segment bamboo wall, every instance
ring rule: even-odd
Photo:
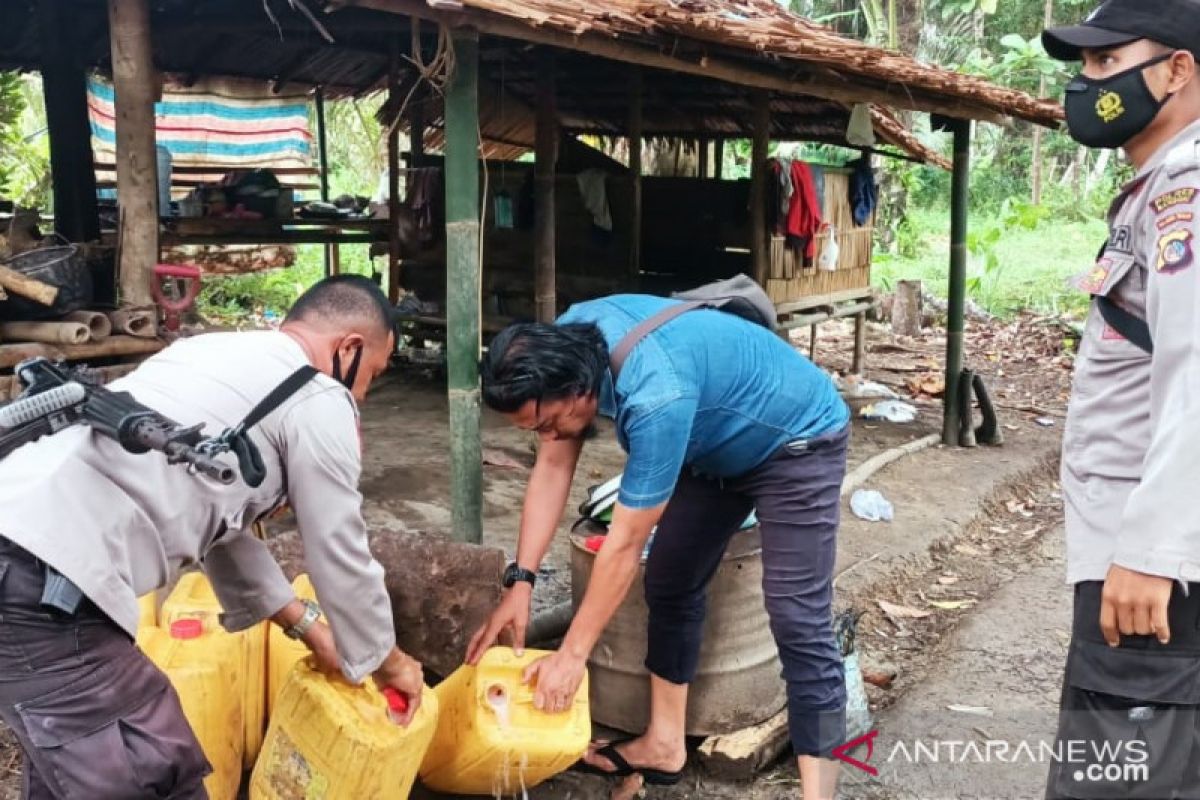
[[[784,236],[771,236],[768,277],[765,288],[770,298],[777,304],[803,301],[809,297],[860,288],[869,289],[872,252],[873,219],[860,228],[854,225],[849,200],[849,172],[826,169],[825,176],[822,219],[836,228],[840,250],[836,271],[826,271],[816,267],[824,242],[819,238],[813,265],[805,268],[799,253],[786,246]]]

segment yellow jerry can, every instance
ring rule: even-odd
[[[184,713],[214,770],[203,782],[211,800],[236,800],[243,771],[243,682],[241,665],[242,651],[239,641],[222,632],[214,633],[198,618],[176,620],[168,629],[148,627],[138,633],[138,646],[166,675],[179,695]]]
[[[569,711],[553,714],[540,711],[533,707],[533,687],[520,683],[525,667],[549,652],[529,650],[519,657],[508,647],[494,647],[485,654],[477,667],[463,665],[435,688],[440,708],[438,729],[420,770],[422,782],[433,790],[446,793],[492,795],[518,793],[564,771],[585,754],[591,734],[586,675]]]
[[[163,603],[159,612],[160,624],[166,627],[178,619],[198,618],[204,621],[206,630],[216,635],[230,636],[240,643],[242,654],[241,668],[243,676],[240,683],[244,690],[243,704],[244,734],[244,768],[251,769],[262,745],[265,725],[267,628],[271,623],[263,622],[235,634],[228,634],[220,625],[218,617],[222,609],[210,582],[202,572],[191,572],[181,576],[175,588]]]
[[[290,671],[276,702],[264,744],[250,782],[250,800],[291,800],[295,798],[320,798],[324,800],[407,799],[437,725],[438,700],[428,687],[422,693],[422,703],[408,728],[396,724],[390,716],[388,702],[369,677],[358,687],[336,677],[328,677],[316,670],[310,659],[304,659]]]
[[[293,667],[309,655],[310,651],[303,642],[288,638],[278,625],[269,625],[267,653],[267,720],[273,715],[277,697]],[[301,599],[316,600],[315,591],[307,574],[301,574],[296,577],[292,584],[297,597]],[[321,620],[326,620],[322,615]]]

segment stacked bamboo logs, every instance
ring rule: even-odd
[[[0,326],[0,369],[8,369],[28,358],[41,356],[57,360],[66,360],[128,356],[143,356],[158,351],[163,345],[159,339],[156,310],[151,308],[124,308],[111,311],[85,310],[75,311],[51,321],[3,321]],[[58,288],[4,266],[0,266],[0,290],[7,295],[24,297],[50,308],[58,298]]]

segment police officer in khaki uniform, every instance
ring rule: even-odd
[[[1138,172],[1110,206],[1109,237],[1094,266],[1078,279],[1079,288],[1094,296],[1077,362],[1063,448],[1062,481],[1065,504],[1069,580],[1074,586],[1074,624],[1062,696],[1058,735],[1063,757],[1050,770],[1047,792],[1049,798],[1200,798],[1200,512],[1200,330],[1200,94],[1200,0],[1109,0],[1080,25],[1048,29],[1042,36],[1047,51],[1059,60],[1082,61],[1082,72],[1066,86],[1065,109],[1070,134],[1086,147],[1121,148]]]

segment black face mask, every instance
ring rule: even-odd
[[[334,352],[332,360],[332,377],[341,383],[352,392],[363,353],[363,348],[359,347],[356,352],[345,375],[342,374],[340,354],[337,350]]]
[[[1123,146],[1147,127],[1172,95],[1168,94],[1161,102],[1152,95],[1142,71],[1169,58],[1174,54],[1166,53],[1105,79],[1093,79],[1079,74],[1066,86],[1064,107],[1069,132],[1073,139],[1086,147],[1113,149]]]

